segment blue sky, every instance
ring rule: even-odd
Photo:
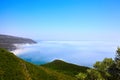
[[[27,37],[35,39],[46,40],[105,40],[120,41],[120,1],[118,0],[0,0],[0,34],[7,34],[11,35]]]

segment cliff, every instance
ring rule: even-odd
[[[16,45],[15,47],[14,44],[33,44],[38,43],[34,41],[34,40],[26,38],[13,36],[8,35],[4,35],[0,34],[0,48],[4,48],[11,51],[16,49]]]

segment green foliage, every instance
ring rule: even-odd
[[[93,68],[90,68],[82,66],[75,65],[70,63],[66,63],[66,62],[60,60],[56,60],[50,63],[44,64],[46,65],[38,66],[34,65],[28,62],[26,62],[21,59],[17,57],[12,53],[9,52],[4,49],[0,49],[0,80],[78,80],[76,79],[81,80],[120,80],[120,48],[118,48],[116,52],[115,60],[114,60],[111,58],[105,58],[103,61],[99,62],[101,61],[96,62],[93,66]]]
[[[116,63],[116,67],[120,70],[120,48],[118,48],[116,52],[116,56],[115,59]]]
[[[102,71],[103,72],[108,70],[108,69],[114,62],[112,58],[106,58],[101,62],[99,62],[99,61],[94,64],[94,68],[98,70],[98,71]]]
[[[4,71],[2,70],[0,70],[0,76],[4,74]]]
[[[118,62],[116,61],[120,61],[120,48],[118,46],[116,53],[115,61]]]
[[[108,72],[109,67],[114,64],[114,60],[113,62],[112,58],[106,58],[101,62],[99,62],[99,61],[94,64],[94,68],[92,69],[88,69],[87,72],[86,72],[87,77],[83,79],[82,79],[83,77],[83,76],[82,74],[82,76],[78,74],[79,75],[76,75],[80,77],[76,77],[79,79],[86,80],[90,79],[88,80],[107,80],[110,76],[110,74]],[[84,73],[85,74],[84,72],[83,75]]]
[[[88,69],[86,73],[80,73],[77,75],[76,76],[78,80],[105,80],[107,79],[103,78],[102,74],[97,70],[93,69]]]
[[[60,73],[56,72],[56,71],[45,68],[41,66],[37,66],[30,63],[26,62],[21,59],[17,57],[12,53],[9,52],[4,49],[0,49],[0,80],[75,80],[77,79],[70,76]]]
[[[15,56],[13,56],[15,55],[3,49],[0,49],[0,66],[1,70],[5,73],[1,75],[0,74],[0,78],[2,78],[2,80],[16,80],[14,79],[23,80],[21,79],[25,80],[24,77],[22,77],[20,76],[24,76],[23,72],[21,70],[21,65],[19,63],[19,58],[18,58]],[[20,79],[17,78],[21,77]]]
[[[94,69],[88,69],[87,72],[87,79],[92,80],[105,80],[99,71]]]
[[[80,66],[69,63],[67,63],[61,60],[53,60],[55,61],[42,65],[43,66],[50,69],[55,70],[58,72],[66,74],[74,77],[76,75],[80,72],[81,72],[85,73],[87,69],[90,69],[88,67]]]
[[[103,61],[99,62],[99,61],[95,63],[93,67],[95,68],[91,69],[88,69],[86,73],[79,73],[77,76],[78,79],[85,80],[120,80],[120,48],[118,48],[116,52],[115,60],[114,60],[111,58],[105,58]],[[85,75],[87,75],[86,79],[85,77],[84,74]]]
[[[118,46],[118,49],[116,51],[115,61],[113,65],[109,67],[108,72],[113,76],[109,77],[112,79],[110,80],[120,80],[120,48]]]
[[[87,78],[87,74],[83,73],[80,72],[77,76],[76,74],[77,79],[80,80],[85,80]]]

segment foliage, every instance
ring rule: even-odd
[[[85,79],[94,80],[105,80],[102,75],[98,70],[92,69],[88,69],[87,72],[87,78]]]
[[[9,52],[4,49],[0,49],[0,80],[76,80],[76,78],[60,73],[57,72],[53,70],[51,70],[47,68],[45,68],[41,66],[34,65],[30,63],[26,62],[21,59],[17,57],[12,53]]]
[[[77,76],[76,74],[77,79],[81,80],[85,80],[87,76],[87,74],[83,73],[80,72]]]
[[[82,66],[75,65],[70,63],[66,63],[66,62],[60,60],[56,60],[54,61],[41,66],[34,65],[21,59],[17,57],[12,53],[9,52],[4,49],[0,49],[0,80],[78,80],[76,79],[80,80],[120,80],[120,48],[118,48],[116,52],[115,60],[114,60],[111,58],[105,58],[103,61],[99,62],[101,61],[96,62],[93,66],[93,68],[90,68]],[[76,78],[75,77],[76,74]]]
[[[86,73],[79,73],[77,76],[78,79],[84,80],[120,80],[120,48],[118,48],[116,52],[115,60],[114,60],[111,58],[106,58],[101,62],[97,61],[99,62],[97,62],[92,66],[95,68],[91,69],[88,69]],[[83,76],[86,77],[86,78],[83,79]],[[88,75],[86,76],[83,75]]]
[[[99,70],[93,69],[88,69],[86,73],[80,73],[77,75],[76,76],[78,80],[106,80],[101,73],[102,72],[97,71]]]
[[[50,69],[55,70],[58,72],[66,74],[74,77],[76,75],[80,72],[81,72],[85,73],[87,69],[90,69],[88,67],[80,66],[73,64],[65,62],[61,60],[53,60],[55,61],[42,65],[42,66]]]
[[[101,62],[97,62],[94,64],[94,68],[101,73],[102,76],[106,79],[107,79],[111,76],[110,75],[108,71],[109,68],[114,64],[114,60],[111,58],[106,58]]]
[[[120,80],[120,48],[118,46],[118,49],[116,51],[115,61],[113,65],[109,67],[108,72],[113,76],[109,77],[112,79],[110,80]]]
[[[116,54],[115,61],[117,61],[115,62],[120,61],[120,49],[119,46],[116,52]]]
[[[101,62],[99,62],[99,61],[94,64],[94,68],[98,70],[98,71],[102,71],[103,72],[108,70],[108,69],[114,62],[112,58],[106,58]]]

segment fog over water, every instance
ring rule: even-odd
[[[44,64],[48,62],[52,61],[56,59],[64,60],[65,61],[79,65],[87,66],[91,67],[96,61],[100,61],[104,59],[105,58],[113,58],[113,60],[115,56],[115,52],[120,43],[119,42],[109,41],[40,41],[36,44],[30,45],[26,45],[20,46],[18,50],[13,51],[14,53],[14,54],[23,59],[33,63],[36,64]]]

